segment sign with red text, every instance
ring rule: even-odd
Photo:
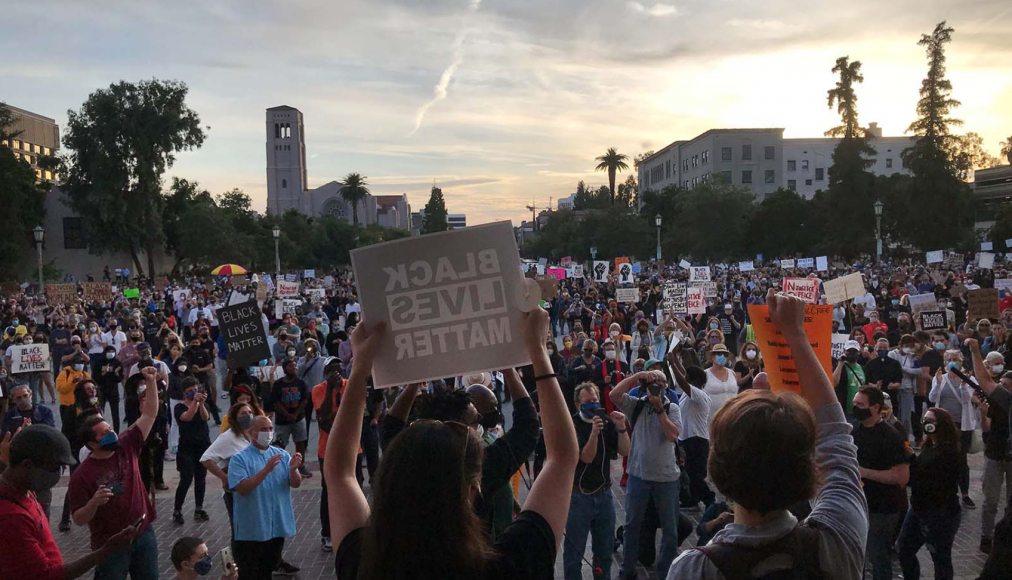
[[[283,298],[293,298],[299,296],[300,286],[299,282],[292,282],[285,280],[278,280],[277,285],[277,296]]]
[[[48,344],[42,343],[35,343],[27,345],[15,345],[11,347],[11,373],[15,374],[32,372],[47,371],[51,370],[51,364],[50,353]]]
[[[782,289],[784,293],[797,297],[810,304],[814,304],[818,302],[819,296],[819,288],[820,280],[816,278],[784,278],[782,282]]]
[[[689,287],[686,292],[687,308],[688,314],[705,314],[706,306],[702,288],[696,287]]]

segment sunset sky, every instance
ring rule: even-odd
[[[835,58],[844,55],[862,61],[865,82],[857,88],[861,123],[877,121],[888,135],[900,135],[914,118],[918,89],[927,68],[919,37],[944,18],[955,30],[947,65],[964,131],[978,132],[993,155],[1012,132],[1012,3],[1007,0],[920,0],[828,2],[709,0],[666,2],[611,0],[219,0],[156,2],[36,0],[6,3],[0,67],[0,101],[55,118],[63,127],[67,108],[77,109],[92,91],[120,80],[177,79],[189,85],[189,104],[210,128],[204,147],[181,155],[169,174],[193,179],[216,194],[237,186],[252,195],[258,211],[266,206],[264,109],[283,104],[299,108],[305,116],[309,184],[314,187],[354,171],[367,175],[373,193],[407,193],[414,209],[423,207],[433,180],[443,188],[450,211],[467,213],[469,224],[531,216],[522,207],[533,200],[541,207],[573,192],[580,178],[595,186],[607,180],[594,170],[594,158],[612,145],[631,157],[715,127],[784,127],[786,137],[818,137],[838,120],[825,104]]]

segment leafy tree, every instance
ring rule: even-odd
[[[625,170],[629,168],[625,161],[629,158],[623,154],[619,154],[615,148],[609,148],[604,155],[596,158],[599,163],[596,168],[599,171],[607,171],[609,180],[610,202],[614,205],[616,194],[616,173]]]
[[[447,219],[447,211],[442,191],[440,188],[434,186],[431,191],[430,197],[424,208],[424,214],[421,234],[427,234],[449,230]]]
[[[751,248],[768,256],[785,256],[804,252],[812,248],[816,239],[813,228],[812,217],[812,204],[793,190],[779,189],[764,198],[756,207],[751,217],[750,230]]]
[[[539,232],[522,249],[523,255],[530,258],[547,257],[554,259],[569,255],[582,259],[590,259],[589,247],[594,246],[598,247],[598,256],[634,256],[649,257],[653,255],[654,239],[654,226],[635,214],[628,212],[615,213],[607,210],[590,210],[579,218],[572,212],[552,212]]]
[[[610,192],[607,186],[602,186],[596,190],[587,189],[585,186],[581,192],[579,187],[574,199],[573,205],[575,210],[605,209],[611,206]]]
[[[345,177],[339,192],[341,197],[351,205],[353,216],[353,225],[358,227],[358,204],[365,199],[369,192],[366,180],[367,178],[357,173],[350,173]]]
[[[1012,204],[1004,204],[994,212],[995,223],[989,234],[989,240],[992,241],[995,248],[1001,248],[1005,247],[1005,240],[1012,239]]]
[[[733,259],[752,254],[748,238],[755,198],[751,190],[728,185],[707,179],[703,184],[691,189],[678,193],[673,223],[664,226],[662,243],[665,255],[691,256],[698,259]]]
[[[1001,142],[1001,155],[1006,157],[1009,163],[1012,164],[1012,134],[1006,140]]]
[[[24,265],[34,254],[30,249],[34,243],[31,229],[42,222],[44,215],[44,199],[49,185],[37,182],[35,173],[30,164],[15,157],[10,148],[0,145],[0,205],[3,209],[4,219],[4,235],[0,237],[0,280],[13,280],[18,278]],[[0,103],[0,141],[16,138],[19,133],[10,128],[15,119],[7,107]]]
[[[635,176],[629,175],[623,184],[620,185],[618,191],[617,198],[618,204],[624,208],[629,207],[635,207],[638,201],[638,184]]]
[[[864,130],[859,126],[857,110],[857,98],[854,88],[854,84],[863,82],[864,78],[860,71],[861,61],[850,62],[848,56],[838,57],[832,72],[839,74],[839,79],[834,88],[827,91],[828,106],[832,109],[834,102],[841,117],[842,124],[829,130],[825,134],[832,137],[842,137],[850,139],[864,135]]]
[[[969,132],[964,135],[954,136],[951,142],[952,149],[951,154],[957,176],[964,181],[968,181],[973,177],[975,169],[993,167],[1000,164],[1000,160],[986,151],[983,146],[983,138],[974,132]]]
[[[90,248],[95,251],[128,251],[139,274],[144,272],[139,255],[142,250],[147,254],[147,273],[154,275],[154,251],[163,245],[164,237],[161,216],[161,182],[163,173],[174,164],[176,152],[198,148],[206,138],[197,113],[187,107],[185,100],[188,89],[182,82],[153,80],[136,83],[120,82],[92,93],[78,111],[68,111],[69,118],[63,142],[67,149],[64,191],[70,206],[89,226],[85,233]]]

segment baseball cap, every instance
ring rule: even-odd
[[[658,365],[662,363],[662,361],[658,359],[651,358],[644,363],[643,369],[646,370],[650,370],[651,366]]]
[[[10,454],[11,463],[15,464],[29,458],[38,463],[56,463],[62,465],[74,465],[78,462],[73,458],[68,440],[60,431],[47,425],[39,424],[33,424],[21,430],[11,441]]]
[[[861,348],[860,344],[855,340],[846,341],[844,346],[844,350],[860,350]]]

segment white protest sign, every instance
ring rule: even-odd
[[[993,243],[989,241],[987,242],[981,242],[980,247],[982,252],[989,252],[993,251]]]
[[[595,282],[607,282],[610,265],[609,261],[603,261],[595,260],[593,263],[593,278]]]
[[[297,274],[293,273],[289,273],[285,274],[284,279],[286,281],[293,282],[297,282],[298,278]]]
[[[827,256],[820,256],[816,258],[816,269],[819,271],[828,271],[828,261]]]
[[[574,278],[584,278],[583,266],[582,264],[573,264],[569,277]]]
[[[702,289],[703,294],[704,298],[715,298],[717,295],[717,287],[716,283],[711,281],[701,282],[692,283],[691,286],[696,287]]]
[[[930,251],[926,253],[926,263],[929,264],[936,263],[940,263],[944,261],[944,250],[938,250],[936,251]]]
[[[691,267],[691,263],[684,259],[680,259],[679,266],[684,269],[690,269]]]
[[[314,288],[312,289],[308,289],[307,292],[311,302],[323,302],[326,298],[326,288]]]
[[[284,298],[293,297],[297,297],[299,294],[300,284],[297,282],[292,282],[284,280],[279,280],[277,284],[277,296]]]
[[[186,300],[191,294],[191,291],[188,289],[177,289],[172,291],[173,301],[177,302]]]
[[[739,272],[748,272],[754,270],[754,265],[753,261],[749,260],[750,261],[743,261],[739,262]]]
[[[819,295],[819,288],[820,280],[816,278],[784,278],[782,282],[782,288],[784,293],[797,297],[808,303],[814,304],[818,303]]]
[[[687,288],[686,284],[666,280],[663,293],[663,309],[678,314],[687,314],[687,309],[686,296]]]
[[[46,371],[51,370],[51,364],[50,353],[48,344],[42,343],[35,343],[27,345],[15,345],[11,347],[11,373],[16,374],[30,372]]]
[[[711,275],[709,266],[703,266],[699,267],[690,267],[690,276],[689,281],[693,283],[700,282],[709,282],[711,279]]]
[[[333,288],[334,284],[334,277],[330,275],[328,275],[323,278],[324,287],[330,289],[328,288]]]
[[[934,293],[926,293],[915,295],[912,294],[908,296],[909,303],[913,317],[916,321],[918,313],[925,311],[931,311],[938,310],[938,305]]]
[[[982,269],[993,269],[993,267],[995,256],[993,253],[987,252],[979,252],[978,255],[978,266]]]
[[[280,319],[286,314],[296,315],[298,307],[302,306],[302,301],[297,299],[279,299],[275,301],[275,318]]]
[[[361,247],[350,252],[364,319],[373,322],[385,321],[388,327],[380,343],[373,370],[375,386],[381,388],[462,374],[475,369],[498,369],[529,364],[521,333],[522,312],[537,306],[541,294],[534,279],[527,283],[523,277],[512,224],[508,221],[494,223]]]
[[[782,259],[784,260],[780,260],[780,267],[783,268],[794,268],[795,266],[795,260],[793,259]]]
[[[686,294],[687,310],[688,314],[704,314],[706,308],[704,299],[701,288],[695,287],[693,288],[688,288]]]
[[[1006,239],[1005,242],[1006,248],[1011,249],[1012,249],[1012,239]]]
[[[639,302],[640,299],[639,288],[617,288],[615,294],[617,302],[624,303],[634,303]]]
[[[815,260],[812,258],[802,258],[797,260],[797,268],[815,268]]]
[[[262,280],[265,286],[270,290],[274,290],[275,286],[274,280],[270,274],[264,274]]]
[[[621,284],[630,284],[634,282],[632,264],[628,262],[625,262],[618,265],[618,276],[619,274],[618,283]]]
[[[315,269],[307,269],[305,270],[304,271],[303,278],[309,279],[317,277],[315,275]]]
[[[838,360],[842,359],[845,353],[844,347],[847,341],[850,340],[850,336],[845,333],[835,333],[831,335],[832,347],[832,358]]]
[[[999,279],[994,279],[994,287],[1007,292],[1012,290],[1012,278],[1003,278]]]
[[[237,291],[233,291],[229,294],[226,306],[230,306],[246,302],[249,300],[249,296],[243,293]]]
[[[823,283],[827,304],[835,304],[864,295],[866,291],[861,273],[856,272],[851,274],[828,281]]]

